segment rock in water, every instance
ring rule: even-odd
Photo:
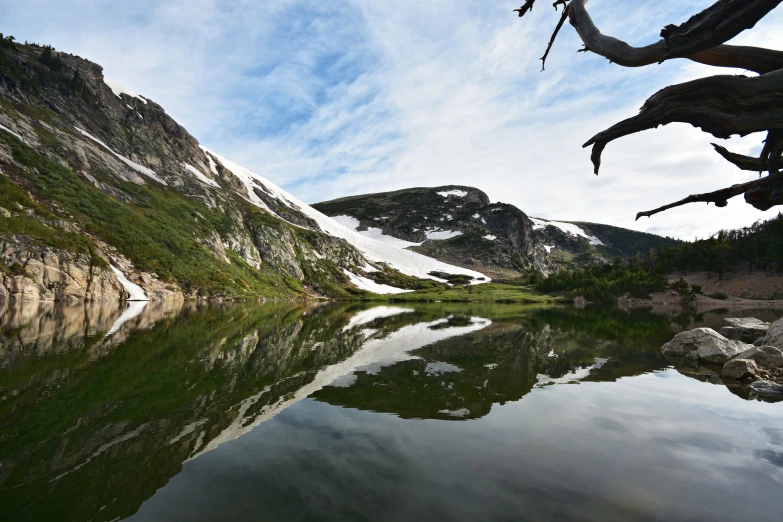
[[[759,368],[753,360],[735,358],[728,361],[723,367],[721,374],[721,378],[736,380],[742,380],[748,378],[757,378],[758,376]]]
[[[749,386],[749,389],[760,396],[767,397],[783,397],[783,386],[769,381],[756,381]]]
[[[753,360],[759,367],[766,368],[772,368],[783,367],[783,352],[779,349],[773,346],[764,346],[758,347],[754,346],[736,356],[737,359]]]
[[[675,358],[684,358],[687,362],[694,363],[723,364],[731,358],[752,347],[748,344],[727,339],[710,328],[697,328],[692,330],[678,333],[672,340],[662,346],[661,351],[665,356]]]
[[[769,345],[774,346],[779,348],[783,348],[783,318],[772,323],[769,328],[764,338],[763,345]]]
[[[770,324],[755,318],[726,318],[724,321],[724,326],[720,329],[720,333],[727,338],[731,340],[736,340],[748,343],[752,343],[759,338],[765,336],[770,326]]]

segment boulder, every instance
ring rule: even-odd
[[[720,329],[720,333],[728,339],[740,341],[748,343],[752,343],[757,339],[765,336],[770,326],[770,324],[755,318],[726,318],[724,321],[724,326]]]
[[[678,333],[672,340],[662,346],[661,351],[665,356],[675,358],[684,358],[687,362],[695,364],[700,362],[710,364],[723,364],[731,358],[751,348],[751,345],[727,339],[710,328],[697,328],[692,330]]]
[[[783,367],[783,351],[773,346],[763,346],[759,347],[755,346],[735,356],[735,359],[753,360],[759,368],[772,368]]]
[[[774,346],[779,348],[783,348],[783,318],[772,323],[769,328],[764,338],[763,345],[769,345]]]
[[[783,397],[783,386],[774,382],[766,381],[756,381],[749,386],[749,389],[757,395],[765,397]]]
[[[759,368],[753,360],[735,358],[728,361],[723,367],[721,374],[721,378],[736,380],[742,380],[748,378],[758,379]]]

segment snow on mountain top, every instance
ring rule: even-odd
[[[147,101],[144,97],[138,94],[113,83],[106,82],[112,91],[116,96],[121,98],[120,95],[123,94],[136,98],[143,102],[146,106]]]
[[[289,206],[298,210],[316,222],[322,231],[336,237],[344,239],[360,251],[369,261],[386,263],[401,273],[422,279],[441,280],[428,274],[432,272],[443,272],[453,274],[464,274],[473,277],[476,285],[490,280],[487,276],[475,271],[450,265],[434,259],[363,235],[341,224],[297,199],[264,178],[241,166],[228,160],[202,146],[203,150],[212,154],[230,171],[245,184],[251,202],[273,214],[274,214],[253,191],[255,181],[261,182],[270,194]]]
[[[568,234],[587,239],[591,245],[598,246],[604,246],[603,242],[595,236],[590,236],[582,229],[576,225],[569,223],[553,221],[549,221],[536,218],[530,218],[533,223],[533,229],[535,230],[542,229],[549,225],[553,226]]]
[[[468,193],[468,192],[460,190],[450,190],[452,191],[437,192],[437,194],[443,197],[455,196],[458,197],[465,197]]]
[[[98,138],[79,128],[75,127],[77,131],[100,145],[120,160],[138,172],[164,185],[167,185],[166,181],[159,177],[157,175],[153,170],[138,164],[114,151],[106,144]]]
[[[199,180],[213,187],[220,188],[220,186],[213,180],[208,177],[196,168],[189,164],[184,163],[184,167],[191,173]]]

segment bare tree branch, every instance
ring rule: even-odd
[[[744,193],[756,191],[760,194],[770,194],[771,190],[776,187],[780,187],[783,176],[779,175],[774,175],[736,185],[716,191],[708,193],[691,195],[681,200],[649,211],[639,212],[636,217],[636,221],[641,217],[648,217],[669,209],[696,202],[712,202],[719,207],[725,207],[727,204],[727,200]],[[771,204],[765,208],[760,207],[750,201],[747,201],[757,208],[765,210],[775,205]]]
[[[532,8],[535,2],[535,0],[525,0],[525,3],[518,9],[514,9],[513,11],[518,13],[518,17],[523,17],[528,11],[532,11]]]
[[[597,175],[601,162],[601,153],[608,143],[618,138],[673,122],[689,123],[718,138],[727,138],[733,135],[743,136],[751,133],[773,129],[783,129],[783,70],[756,77],[731,76],[725,75],[709,77],[664,88],[646,101],[638,115],[620,122],[591,138],[583,147],[594,145],[591,157]]]
[[[681,25],[668,25],[662,30],[661,35],[666,42],[667,52],[661,61],[672,58],[688,56],[701,51],[715,47],[731,39],[743,31],[752,27],[772,10],[780,4],[781,0],[719,0],[711,6],[697,14]]]
[[[746,156],[730,152],[724,147],[715,143],[711,143],[717,153],[721,155],[725,159],[733,164],[742,170],[761,172],[764,170],[762,159],[754,157]]]
[[[545,65],[546,59],[560,30],[564,24],[565,21],[568,15],[568,6],[563,2],[564,6],[561,17],[552,35],[548,44],[545,52],[541,59],[542,63],[542,67],[541,71],[545,71]],[[556,9],[559,2],[556,2],[553,4]]]
[[[586,49],[606,58],[613,62],[625,67],[639,67],[661,62],[666,57],[667,49],[665,39],[645,47],[634,47],[621,40],[602,34],[592,20],[585,7],[587,0],[572,0],[569,6],[569,19],[585,45]],[[762,74],[783,68],[783,51],[743,46],[720,45],[715,47],[685,56],[690,60],[712,66],[736,68],[753,71]]]

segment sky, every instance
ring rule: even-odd
[[[759,174],[740,171],[714,153],[709,143],[719,141],[736,153],[758,154],[763,135],[718,140],[686,124],[672,124],[613,142],[605,149],[600,175],[595,177],[584,141],[616,122],[635,115],[646,99],[664,86],[714,74],[753,74],[737,70],[711,68],[680,59],[642,68],[622,68],[592,53],[576,53],[582,43],[569,24],[563,28],[542,72],[540,60],[559,15],[543,0],[522,20],[513,11],[521,0],[277,0],[257,1],[245,0],[0,0],[0,31],[24,41],[48,44],[103,65],[106,81],[154,100],[204,145],[267,178],[309,203],[350,195],[420,186],[471,185],[486,192],[491,200],[514,204],[533,217],[605,223],[689,240],[706,237],[720,229],[745,226],[777,214],[777,208],[763,213],[735,198],[723,209],[696,203],[634,222],[635,212],[756,178]],[[592,0],[587,7],[600,31],[638,46],[655,42],[663,25],[682,22],[711,4],[713,0]],[[732,43],[783,49],[783,7],[779,7],[752,30],[739,35]]]

